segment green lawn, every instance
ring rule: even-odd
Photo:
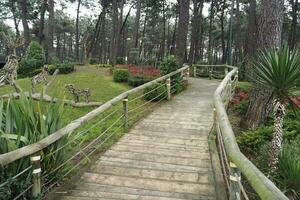
[[[90,88],[91,92],[91,96],[90,100],[93,101],[105,102],[120,94],[125,91],[131,88],[126,84],[114,83],[111,76],[106,76],[101,73],[97,71],[81,71],[81,70],[70,74],[62,75],[58,75],[55,80],[51,86],[48,90],[48,95],[61,98],[73,99],[73,96],[65,89],[64,85],[70,83],[75,84],[76,87],[81,88]],[[85,114],[95,108],[91,107],[79,108],[74,108],[70,106],[65,106],[65,110],[63,118],[65,124]],[[31,82],[30,78],[26,78],[22,79],[18,79],[18,83],[23,90],[24,91],[31,91]],[[0,95],[15,92],[12,86],[5,86],[0,89]],[[37,88],[37,91],[40,91],[42,87],[40,84]]]

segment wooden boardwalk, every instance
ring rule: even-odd
[[[66,200],[130,199],[157,200],[201,199],[206,200],[216,199],[214,182],[208,145],[208,135],[213,123],[212,100],[213,94],[219,82],[210,80],[189,78],[190,85],[187,90],[160,106],[134,127],[109,150],[100,157],[91,167],[88,171],[84,173],[74,188],[67,191],[61,199]]]

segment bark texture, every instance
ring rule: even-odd
[[[276,101],[275,99],[274,110],[274,129],[273,136],[271,144],[272,146],[272,150],[271,152],[269,166],[271,170],[271,172],[275,172],[276,168],[277,168],[278,158],[280,152],[282,148],[283,132],[283,120],[286,113],[285,106],[285,104],[279,101]]]
[[[176,40],[176,56],[180,64],[180,66],[184,63],[185,59],[186,49],[187,37],[189,21],[189,5],[190,1],[188,0],[178,0],[179,4],[179,15],[178,28],[178,32]]]
[[[281,36],[283,20],[284,2],[283,0],[262,0],[261,3],[260,18],[258,26],[258,42],[260,49],[266,49],[279,48],[281,45]],[[268,117],[272,110],[272,101],[271,92],[262,88],[254,87],[250,97],[250,104],[246,116],[246,126],[249,128],[254,128],[263,123],[265,123]]]

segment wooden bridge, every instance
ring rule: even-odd
[[[20,160],[30,156],[32,164],[11,178],[16,179],[27,174],[32,178],[31,184],[20,194],[12,199],[17,199],[32,193],[33,197],[45,196],[45,199],[77,200],[120,199],[166,200],[177,199],[201,199],[205,200],[220,199],[249,199],[241,180],[242,173],[247,184],[261,199],[268,200],[288,199],[285,195],[240,152],[226,112],[226,108],[230,99],[233,95],[238,73],[236,67],[223,66],[195,66],[193,71],[194,77],[199,73],[206,73],[212,79],[215,68],[225,68],[225,77],[222,81],[189,77],[189,65],[174,72],[126,92],[118,96],[82,117],[72,122],[62,129],[36,143],[5,154],[0,155],[0,163],[3,169]],[[124,127],[128,126],[128,103],[134,100],[128,100],[129,96],[157,83],[166,82],[167,101],[156,107],[154,111],[138,122],[114,145],[96,160],[82,175],[66,188],[59,188],[54,190],[54,195],[47,196],[49,188],[58,184],[51,184],[43,183],[43,175],[40,162],[47,156],[37,154],[88,122],[110,108],[121,102],[124,112],[118,120],[123,119]],[[172,80],[176,75],[189,82],[188,88],[181,93],[171,98],[172,88]],[[114,132],[105,138],[101,138],[102,133],[80,151],[88,150],[85,153],[79,152],[66,161],[70,161],[78,155],[83,154],[87,156],[94,152],[97,146],[91,148],[91,144],[103,144]],[[61,164],[50,172],[52,178],[64,164]],[[0,188],[11,183],[7,181],[0,184]],[[149,106],[146,101],[141,107]],[[220,75],[220,69],[216,74]]]
[[[210,155],[208,149],[208,136],[213,124],[213,93],[218,85],[218,81],[208,82],[210,80],[190,78],[189,81],[190,84],[189,89],[174,97],[170,102],[165,103],[157,108],[150,114],[139,122],[118,142],[109,150],[97,160],[75,185],[75,188],[68,190],[62,199],[67,200],[104,199],[159,199],[163,200],[180,199],[201,199],[206,200],[215,199],[214,175],[212,171]]]

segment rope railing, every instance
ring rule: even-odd
[[[169,100],[174,91],[172,91],[175,86],[175,76],[183,78],[189,77],[189,66],[185,65],[183,67],[171,73],[166,75],[123,93],[88,113],[82,117],[73,121],[63,128],[46,137],[38,142],[1,155],[0,160],[1,171],[4,172],[10,165],[14,165],[25,159],[30,159],[29,165],[23,169],[21,168],[19,173],[9,179],[15,179],[20,178],[23,174],[28,173],[30,177],[24,188],[21,192],[10,199],[33,198],[42,196],[55,186],[65,177],[70,175],[77,168],[82,165],[85,161],[89,161],[92,155],[98,150],[112,140],[116,139],[126,131],[128,127],[134,123],[147,112],[151,111],[156,106],[164,100]],[[2,183],[2,179],[0,182],[0,191],[5,187],[9,187],[9,180]],[[149,91],[143,92],[148,86],[156,86]],[[61,160],[54,160],[55,156],[62,154]],[[153,97],[149,94],[154,92],[159,91]],[[148,94],[152,98],[145,98]]]
[[[248,192],[243,185],[241,179],[242,175],[261,199],[266,200],[288,200],[288,198],[276,187],[274,183],[265,176],[239,149],[234,133],[227,115],[226,110],[230,100],[234,94],[238,79],[238,69],[235,67],[224,65],[223,66],[226,76],[219,85],[214,94],[214,108],[215,118],[214,127],[216,131],[217,145],[219,153],[222,171],[230,200],[249,199]],[[205,68],[210,66],[204,65]],[[199,65],[196,67],[204,67]],[[219,64],[217,67],[221,67]]]

